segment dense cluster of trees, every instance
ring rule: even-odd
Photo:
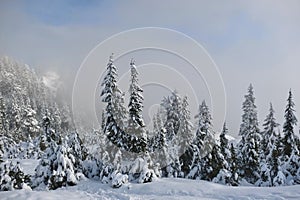
[[[299,153],[300,141],[296,132],[297,120],[295,114],[292,92],[289,91],[282,133],[275,118],[275,113],[272,104],[260,130],[253,88],[250,84],[242,106],[243,114],[239,133],[240,141],[233,141],[228,139],[229,131],[225,123],[220,134],[215,133],[209,108],[205,101],[201,102],[194,123],[189,109],[188,98],[175,91],[161,101],[161,106],[153,117],[153,129],[146,128],[143,118],[143,89],[139,86],[138,73],[134,60],[129,63],[131,75],[129,86],[129,95],[128,106],[125,105],[125,95],[118,86],[118,79],[117,68],[112,55],[107,65],[105,76],[101,84],[101,100],[106,104],[102,114],[102,123],[100,128],[84,134],[72,130],[72,119],[71,114],[66,104],[58,104],[50,90],[29,66],[20,65],[6,58],[0,60],[1,91],[0,102],[0,190],[9,190],[25,188],[42,189],[55,189],[60,187],[74,185],[86,177],[98,180],[110,184],[114,187],[119,187],[128,181],[142,183],[149,182],[161,177],[172,177],[198,179],[235,186],[242,185],[246,183],[258,186],[272,186],[300,184],[300,157]],[[24,174],[19,163],[6,161],[10,158],[22,159],[31,158],[39,159],[39,163],[35,170],[35,174],[31,176]]]
[[[142,90],[138,85],[137,72],[134,62],[130,62],[131,72],[131,80],[128,113],[125,108],[123,94],[120,102],[112,99],[122,93],[117,85],[117,70],[111,55],[107,68],[107,72],[103,84],[102,96],[111,98],[103,101],[107,103],[105,114],[105,123],[103,133],[108,134],[110,142],[117,145],[121,150],[135,152],[140,159],[146,160],[145,153],[149,158],[145,168],[155,170],[155,166],[161,166],[155,176],[176,177],[182,177],[212,181],[230,185],[239,185],[246,182],[259,186],[267,186],[290,185],[299,183],[300,177],[299,139],[295,132],[297,120],[295,114],[292,92],[290,90],[285,114],[285,121],[283,127],[283,133],[280,132],[279,125],[276,121],[272,104],[263,124],[263,131],[260,130],[255,102],[253,86],[250,84],[242,106],[243,114],[239,134],[241,138],[237,143],[233,143],[227,139],[228,130],[225,123],[219,138],[217,138],[212,123],[212,117],[205,101],[200,105],[198,113],[195,117],[196,123],[192,124],[187,97],[181,97],[176,90],[162,100],[161,107],[153,119],[154,124],[153,131],[146,131],[142,116],[143,101]],[[129,158],[119,159],[120,165]],[[117,113],[119,119],[113,119]],[[115,121],[122,121],[121,126]],[[129,174],[124,169],[122,173]],[[120,111],[115,113],[116,109]]]

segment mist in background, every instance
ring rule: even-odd
[[[227,114],[226,119],[231,135],[237,135],[241,118],[241,106],[248,86],[251,82],[254,87],[257,107],[261,124],[268,111],[270,102],[272,102],[276,113],[277,121],[282,125],[288,90],[292,87],[298,118],[300,114],[300,58],[299,54],[300,50],[300,2],[296,0],[284,1],[221,1],[121,1],[117,2],[105,1],[36,1],[30,0],[28,1],[0,1],[0,56],[7,55],[22,63],[28,64],[36,69],[39,73],[51,75],[60,83],[64,83],[64,93],[70,102],[75,75],[81,64],[90,51],[102,41],[119,32],[134,28],[151,26],[169,28],[179,31],[191,37],[204,46],[219,68],[225,85],[227,100]],[[145,116],[147,117],[154,101],[159,101],[167,91],[162,91],[152,95],[153,91],[149,91],[145,96],[146,99],[153,98],[152,103],[145,102]],[[116,63],[120,70],[121,75],[126,73],[129,69],[130,60],[126,58]],[[203,99],[207,99],[208,95],[203,81],[199,79],[199,88],[203,93]],[[138,65],[145,59],[141,53],[134,55]],[[110,53],[108,52],[107,58],[99,63],[99,67],[105,67]],[[129,87],[121,85],[122,90],[126,93]],[[147,52],[147,58],[151,58],[151,52]],[[196,111],[194,107],[192,111],[193,116]],[[177,91],[184,95],[185,91]],[[167,55],[161,59],[168,59]],[[156,58],[155,52],[152,58]]]

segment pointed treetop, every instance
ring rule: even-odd
[[[114,60],[114,53],[112,53],[109,58],[109,63],[112,63]]]
[[[269,105],[270,105],[269,111],[271,112],[274,112],[273,106],[271,101]]]
[[[132,57],[131,60],[130,64],[131,66],[135,65],[135,61]]]
[[[251,82],[248,88],[248,94],[247,97],[248,95],[253,96],[254,92],[254,89],[252,84]]]
[[[225,134],[227,133],[228,129],[226,125],[226,120],[223,125],[222,133]]]

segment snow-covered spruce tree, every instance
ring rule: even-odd
[[[40,128],[38,124],[38,120],[36,118],[36,111],[33,109],[32,108],[30,104],[26,105],[24,105],[23,109],[22,107],[23,112],[22,121],[23,121],[22,126],[22,130],[23,132],[21,141],[27,141],[29,137],[33,138],[37,136],[37,135],[40,130]]]
[[[21,139],[21,135],[22,129],[21,131],[22,121],[22,117],[21,106],[16,98],[13,98],[12,101],[11,112],[10,123],[9,128],[10,126],[10,131],[13,133],[12,136],[15,140],[17,142]]]
[[[54,190],[60,187],[69,185],[72,186],[77,184],[78,180],[76,176],[76,174],[74,170],[74,166],[72,160],[74,158],[73,154],[72,157],[67,151],[66,147],[60,144],[57,148],[52,161],[52,173],[50,177],[48,185],[49,189],[53,189]]]
[[[113,54],[112,54],[109,59],[106,70],[106,74],[103,81],[101,85],[103,88],[101,92],[102,102],[108,103],[107,104],[105,110],[105,120],[106,122],[105,127],[105,131],[107,127],[109,125],[110,121],[107,121],[114,115],[113,110],[113,93],[115,92],[119,92],[118,88],[117,87],[117,71],[116,67],[113,62],[114,62],[113,58]]]
[[[180,125],[178,133],[179,139],[179,152],[181,156],[180,157],[181,169],[184,177],[190,170],[190,166],[193,155],[193,153],[191,145],[195,136],[194,137],[193,129],[193,125],[191,122],[190,112],[188,108],[188,100],[186,96],[185,96],[182,101],[181,113],[180,118]]]
[[[238,168],[238,161],[235,148],[233,144],[234,143],[231,143],[230,148],[230,156],[231,154],[230,161],[230,173],[231,171],[230,184],[233,186],[238,186],[240,177],[239,179]]]
[[[117,148],[121,147],[122,148],[127,141],[123,141],[123,134],[120,134],[120,130],[124,130],[124,125],[127,113],[124,104],[124,95],[118,87],[117,82],[118,75],[117,74],[117,69],[114,64],[113,53],[109,59],[106,70],[106,74],[103,81],[101,85],[103,90],[101,92],[102,102],[108,103],[107,104],[102,116],[102,129],[100,133],[103,137],[101,139],[101,143],[105,142],[107,145],[99,144],[99,149],[101,156],[91,160],[95,163],[93,164],[97,164],[99,159],[104,159],[104,163],[112,163],[119,149]]]
[[[292,93],[290,89],[289,94],[289,96],[287,100],[287,104],[284,117],[285,117],[285,121],[283,127],[283,131],[284,135],[282,140],[283,146],[282,158],[283,164],[282,168],[287,179],[286,184],[290,185],[295,183],[293,182],[300,182],[300,161],[299,150],[297,147],[297,140],[299,138],[295,135],[294,131],[294,127],[295,127],[297,123],[297,119],[294,113],[294,107],[295,105],[292,98]]]
[[[226,127],[225,122],[220,137],[220,146],[217,144],[214,145],[211,152],[208,152],[208,154],[200,160],[201,172],[201,179],[207,180],[215,182],[224,184],[231,185],[230,179],[231,175],[229,164],[228,162],[230,158],[230,153],[228,143],[228,139],[227,141],[226,135],[228,131]]]
[[[126,113],[127,115],[126,109],[124,106],[124,95],[118,87],[117,84],[117,69],[115,65],[114,66],[113,53],[109,59],[106,70],[106,74],[103,81],[101,85],[102,89],[101,93],[102,101],[103,102],[107,103],[104,114],[103,118],[104,122],[103,127],[103,132],[114,146],[108,143],[109,148],[108,152],[116,152],[116,148],[114,145],[124,148],[125,143],[129,142],[129,136],[124,134],[124,126],[126,118]],[[115,155],[111,155],[112,158]]]
[[[54,103],[51,107],[51,125],[52,129],[57,133],[55,134],[60,134],[61,136],[61,113],[58,107],[57,103]]]
[[[25,175],[22,168],[21,167],[19,162],[15,163],[11,162],[10,163],[6,162],[5,164],[0,166],[0,191],[9,191],[17,189],[32,189],[26,184],[28,184],[30,179],[28,175]]]
[[[179,158],[180,154],[179,149],[180,151],[179,142],[180,142],[179,138],[183,136],[179,135],[180,122],[182,107],[182,102],[181,98],[177,92],[176,90],[172,92],[170,96],[164,98],[162,101],[161,105],[163,109],[164,113],[164,126],[166,130],[166,145],[168,154],[166,157],[166,161],[167,165],[163,169],[163,176],[172,177],[177,177],[179,174],[181,177],[181,164]]]
[[[49,181],[52,174],[52,166],[55,155],[56,157],[55,153],[57,146],[57,144],[53,141],[49,142],[49,143],[44,151],[44,153],[41,158],[38,165],[35,169],[35,173],[33,177],[32,178],[32,182],[31,186],[34,188],[43,188],[48,187]]]
[[[0,135],[3,134],[7,135],[8,123],[6,111],[6,106],[2,95],[0,92]]]
[[[142,114],[143,108],[143,102],[144,98],[142,95],[143,90],[138,84],[138,73],[134,60],[131,60],[130,64],[131,74],[130,84],[129,93],[130,97],[129,98],[129,106],[128,104],[129,111],[129,115],[127,131],[130,134],[132,134],[142,138],[146,139],[147,135],[145,135],[145,128],[144,130],[145,125]]]
[[[212,180],[215,182],[216,182],[228,185],[232,185],[236,184],[231,180],[232,175],[230,165],[231,154],[228,140],[226,137],[227,133],[228,135],[228,130],[226,126],[226,125],[225,121],[223,127],[221,134],[220,135],[220,150],[219,150],[221,155],[217,156],[219,157],[218,161],[220,164],[219,163],[219,168],[214,169],[217,170],[219,170],[218,175]]]
[[[285,117],[285,122],[283,126],[283,131],[284,135],[283,139],[284,149],[283,154],[284,152],[284,156],[287,156],[289,157],[293,154],[291,153],[295,153],[299,150],[296,147],[295,142],[296,144],[296,137],[294,133],[294,128],[297,124],[297,119],[294,113],[294,107],[295,105],[292,98],[292,93],[290,89],[289,94],[289,96],[287,100],[288,103],[287,104],[284,117]]]
[[[74,171],[75,173],[80,172],[82,172],[82,162],[87,158],[88,152],[87,148],[83,145],[83,143],[78,134],[79,133],[74,132],[74,133],[67,134],[69,135],[65,138],[66,145],[64,145],[68,147],[67,152],[68,150],[68,156],[70,157],[74,167]]]
[[[259,145],[260,141],[260,133],[258,125],[258,121],[254,94],[252,85],[250,84],[249,89],[248,87],[248,92],[245,96],[245,100],[242,107],[243,111],[242,119],[242,123],[240,126],[240,131],[239,133],[242,137],[241,141],[239,142],[238,157],[240,161],[239,172],[242,178],[243,178],[250,183],[255,184],[260,178],[259,174],[260,172],[260,155],[259,157],[260,149]]]
[[[228,133],[228,129],[225,122],[224,122],[222,131],[220,135],[220,146],[221,152],[224,157],[224,159],[228,161],[230,158],[231,157],[229,144],[228,139],[227,140],[226,136]]]
[[[199,178],[203,180],[206,180],[211,181],[217,176],[221,169],[225,168],[224,163],[224,158],[220,151],[220,148],[218,144],[214,145],[211,152],[208,152],[208,154],[200,160],[200,167],[201,174]],[[222,177],[218,177],[213,181],[217,182],[219,181],[226,184],[227,180],[226,181],[228,175],[225,175],[224,179],[226,180],[221,180],[223,177],[224,175],[222,175]]]
[[[267,115],[263,125],[264,127],[264,129],[262,133],[261,147],[262,153],[263,153],[262,158],[266,158],[270,157],[269,155],[275,143],[278,139],[279,135],[278,131],[276,129],[279,125],[276,121],[274,114],[275,112],[273,108],[272,103],[270,103],[270,106],[268,115]]]
[[[257,185],[262,186],[270,186],[274,185],[272,183],[274,178],[277,174],[278,173],[278,169],[277,160],[279,157],[275,155],[276,148],[276,142],[278,142],[280,138],[279,134],[276,130],[276,128],[280,125],[276,122],[274,114],[274,110],[271,103],[270,102],[270,107],[268,115],[267,115],[263,125],[264,129],[262,133],[261,148],[260,174],[261,179],[256,183]]]
[[[43,155],[43,156],[35,170],[35,175],[32,179],[32,187],[36,188],[47,188],[53,190],[57,189],[57,188],[69,185],[69,186],[76,185],[81,175],[75,172],[78,170],[75,168],[73,163],[75,163],[74,159],[74,155],[71,154],[68,150],[67,142],[63,142],[63,144],[57,145],[55,141],[51,140],[48,147]]]
[[[204,156],[209,152],[210,152],[215,144],[215,140],[214,136],[215,134],[212,127],[212,119],[208,106],[207,106],[205,101],[203,101],[201,105],[199,107],[199,111],[195,118],[197,120],[196,125],[196,134],[195,143],[199,149],[200,151],[200,155]]]
[[[185,152],[189,147],[192,142],[194,135],[192,131],[193,129],[193,125],[191,122],[190,112],[188,108],[188,101],[187,96],[184,96],[182,100],[181,113],[180,111],[179,121],[180,125],[179,126],[178,134],[180,150],[178,151],[181,153]]]
[[[199,107],[199,111],[197,115],[195,116],[196,122],[196,135],[192,145],[193,153],[191,165],[191,169],[187,176],[189,178],[200,179],[203,177],[202,170],[209,161],[207,160],[210,156],[210,152],[212,152],[213,148],[216,144],[215,136],[212,126],[212,117],[211,117],[209,109],[204,100],[201,105]]]
[[[271,170],[270,174],[272,183],[272,186],[277,186],[284,185],[286,182],[286,178],[283,172],[281,165],[282,165],[282,161],[281,161],[283,149],[282,139],[279,132],[278,131],[278,135],[271,150],[270,155],[267,156],[267,159],[269,163]]]

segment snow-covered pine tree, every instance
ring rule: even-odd
[[[166,160],[167,166],[163,170],[163,174],[169,177],[183,176],[181,168],[182,163],[180,163],[179,155],[184,152],[180,152],[180,142],[183,142],[187,139],[183,139],[185,133],[181,132],[186,128],[190,128],[186,122],[188,121],[188,116],[187,103],[186,101],[185,116],[182,116],[182,100],[177,91],[176,90],[171,93],[171,95],[163,98],[161,105],[163,109],[164,121],[163,125],[166,131],[166,146],[168,156],[166,156]],[[180,128],[180,122],[182,122],[181,131]],[[190,134],[188,132],[186,136]]]
[[[145,133],[145,125],[142,114],[143,110],[143,102],[144,98],[142,95],[143,89],[139,86],[138,81],[138,73],[134,60],[131,60],[130,65],[131,75],[129,93],[130,97],[129,98],[129,102],[128,106],[129,110],[129,115],[127,131],[130,134],[132,134],[145,139],[148,137]]]
[[[293,154],[291,153],[297,153],[298,151],[296,144],[296,136],[294,132],[294,128],[297,124],[297,119],[294,113],[295,112],[294,107],[295,105],[292,98],[292,93],[290,89],[289,94],[289,96],[287,100],[288,103],[287,104],[284,117],[285,117],[285,122],[283,126],[283,134],[284,132],[283,142],[284,148],[283,155],[289,157]]]
[[[300,182],[300,161],[299,150],[297,147],[297,139],[298,139],[294,132],[294,129],[297,123],[297,119],[294,113],[295,112],[294,107],[295,105],[292,98],[292,93],[290,89],[289,94],[287,101],[288,102],[286,108],[284,118],[285,116],[285,121],[283,127],[283,131],[284,135],[282,141],[283,145],[282,160],[284,162],[282,167],[287,180],[286,184],[291,185],[289,184],[294,184],[294,182]]]
[[[196,122],[196,135],[194,140],[192,144],[192,161],[190,165],[191,170],[190,171],[187,176],[188,178],[199,179],[203,178],[204,177],[201,169],[210,168],[210,166],[205,166],[210,162],[209,160],[211,156],[210,152],[211,153],[213,149],[216,144],[215,136],[212,126],[212,119],[208,106],[207,106],[205,101],[203,101],[199,108],[198,114],[195,116]]]
[[[277,186],[284,185],[286,181],[286,178],[282,170],[281,163],[281,161],[283,149],[282,139],[279,131],[278,130],[278,134],[270,153],[267,157],[267,159],[271,168],[270,177],[271,175],[272,186]]]
[[[267,115],[263,125],[264,127],[262,134],[261,149],[263,154],[265,154],[261,156],[264,158],[271,157],[267,155],[269,155],[275,143],[279,136],[279,134],[276,129],[279,125],[276,121],[274,114],[275,112],[273,108],[272,103],[270,103],[270,106],[268,115]]]
[[[11,116],[9,120],[10,124],[9,126],[12,133],[12,137],[17,141],[19,141],[21,139],[21,135],[22,117],[21,106],[19,104],[18,100],[15,98],[12,99],[11,112]]]
[[[117,69],[114,64],[113,53],[109,59],[106,70],[106,74],[103,81],[101,85],[103,87],[101,93],[102,98],[102,102],[107,103],[103,117],[104,122],[103,127],[103,132],[110,137],[108,137],[110,141],[114,144],[118,143],[119,139],[116,135],[112,133],[112,129],[116,130],[115,123],[119,129],[123,130],[126,118],[126,113],[127,115],[126,109],[124,106],[124,93],[118,88],[117,81]]]
[[[51,119],[52,117],[51,124],[52,128],[56,133],[57,134],[61,135],[61,122],[62,124],[61,117],[61,113],[57,104],[58,103],[54,103],[51,107]]]
[[[73,157],[74,158],[73,154],[72,157],[67,151],[66,147],[62,145],[58,145],[58,146],[50,163],[52,172],[49,180],[48,185],[49,189],[55,190],[56,189],[60,187],[69,185],[70,186],[76,185],[78,182],[78,178],[76,177],[76,173],[74,170],[74,166],[72,162]]]
[[[31,184],[33,188],[39,187],[43,188],[48,186],[50,177],[51,177],[52,173],[52,164],[54,159],[55,153],[56,147],[57,149],[57,145],[54,141],[50,142],[44,151],[44,154],[43,154],[41,159],[40,159],[39,163],[35,169],[35,173],[33,177],[32,178],[32,184]]]
[[[260,148],[259,144],[260,140],[260,133],[258,125],[258,121],[254,95],[252,83],[249,87],[248,92],[245,96],[245,100],[243,103],[242,110],[243,108],[242,122],[239,134],[243,137],[239,143],[239,149],[238,155],[240,162],[240,167],[239,165],[240,172],[239,174],[249,182],[253,184],[260,179],[259,173],[260,169],[260,158],[259,156]]]
[[[7,135],[8,123],[6,111],[6,107],[5,102],[1,93],[0,94],[0,135],[3,134]]]
[[[9,163],[7,162],[0,166],[0,191],[9,191],[17,189],[27,189],[31,190],[31,188],[27,185],[29,182],[29,176],[24,174],[23,170],[21,167],[19,162],[15,163],[11,162]]]
[[[279,134],[276,130],[276,129],[279,125],[276,121],[274,114],[274,110],[272,105],[270,102],[270,106],[268,115],[267,115],[263,125],[264,126],[264,130],[262,132],[261,149],[260,174],[261,180],[255,184],[262,186],[272,186],[273,184],[273,178],[277,175],[278,171],[278,165],[277,160],[279,157],[275,153],[277,146],[276,148],[276,143],[278,142],[280,138]]]
[[[101,85],[103,88],[101,92],[102,102],[108,103],[107,104],[105,110],[105,116],[106,122],[105,129],[106,131],[106,127],[109,125],[110,121],[108,121],[109,119],[113,117],[114,113],[113,112],[113,93],[119,91],[117,87],[117,70],[115,64],[114,66],[113,54],[112,54],[109,59],[106,70],[106,74],[103,81]]]
[[[196,134],[195,143],[199,149],[201,157],[202,156],[204,156],[210,152],[211,152],[213,147],[216,143],[215,138],[215,134],[212,127],[212,118],[208,107],[206,104],[205,99],[199,107],[199,110],[197,115],[195,117],[196,121],[197,119],[196,126]]]
[[[28,140],[29,137],[33,138],[36,137],[40,129],[39,124],[38,126],[38,121],[36,118],[36,111],[33,109],[32,108],[30,104],[26,104],[28,105],[24,105],[23,109],[23,113],[22,120],[23,121],[22,126],[22,131],[23,131],[21,140],[24,141]]]
[[[179,120],[180,118],[180,124],[178,133],[179,139],[179,146],[180,162],[182,164],[181,169],[184,176],[189,172],[192,159],[193,159],[193,150],[191,145],[195,136],[194,137],[193,129],[193,125],[191,122],[190,112],[188,108],[188,103],[187,96],[186,96],[184,97],[183,97],[180,115]]]
[[[231,175],[228,169],[228,164],[221,152],[220,146],[216,143],[213,147],[211,152],[210,152],[200,161],[201,165],[201,179],[211,181],[217,182],[225,184],[229,184],[229,179]]]
[[[208,153],[205,157],[201,159],[200,164],[201,162],[201,167],[202,179],[224,184],[228,185],[232,185],[230,180],[231,176],[230,167],[228,162],[231,157],[229,148],[228,144],[228,140],[226,137],[227,132],[228,134],[228,130],[225,123],[224,122],[222,133],[221,131],[220,138],[220,145],[216,144],[213,146],[212,151]]]
[[[162,101],[161,105],[163,109],[164,115],[164,126],[167,132],[167,141],[172,141],[177,134],[180,126],[180,113],[182,109],[182,102],[181,98],[176,90],[174,90],[169,97],[164,97],[164,99]]]
[[[181,108],[179,119],[179,128],[178,132],[179,144],[180,147],[179,152],[181,154],[185,152],[190,146],[194,137],[192,130],[193,130],[193,125],[191,122],[190,112],[188,108],[188,101],[187,96],[184,96],[182,100],[182,104],[180,108]]]
[[[239,182],[238,165],[238,159],[236,153],[235,147],[234,147],[233,143],[231,143],[230,148],[230,156],[231,154],[230,161],[230,173],[231,171],[230,184],[233,186],[238,186]]]
[[[74,132],[69,134],[68,135],[65,140],[66,140],[66,145],[64,145],[68,147],[67,152],[68,152],[68,156],[70,157],[74,167],[74,171],[75,173],[80,172],[82,172],[82,162],[87,158],[88,152],[87,148],[84,145],[78,134],[79,133]]]
[[[229,160],[231,156],[230,153],[230,149],[228,139],[227,140],[226,136],[228,133],[228,129],[226,125],[226,122],[224,122],[222,131],[220,135],[220,146],[221,152],[224,157],[224,158],[227,162]]]
[[[57,189],[57,188],[69,185],[69,186],[76,185],[81,175],[75,172],[78,171],[74,166],[75,161],[75,157],[76,156],[72,155],[72,151],[68,151],[68,145],[66,141],[59,145],[57,145],[55,141],[51,139],[48,146],[39,163],[35,170],[35,174],[32,180],[32,187],[37,188],[35,187],[47,188],[53,190]]]

